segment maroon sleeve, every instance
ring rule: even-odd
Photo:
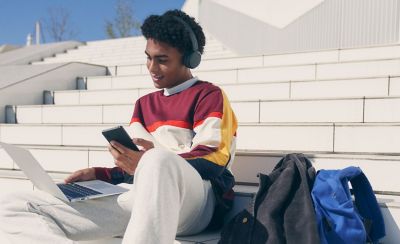
[[[100,167],[95,167],[94,166],[96,179],[108,182],[114,184],[118,184],[124,182],[126,178],[126,173],[119,167],[110,168]]]
[[[111,183],[111,169],[113,168],[98,167],[94,167],[95,171],[95,173],[96,179],[104,181]]]

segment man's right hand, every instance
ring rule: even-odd
[[[70,183],[78,181],[96,180],[95,169],[93,168],[85,168],[87,169],[83,169],[76,171],[69,176],[64,180],[66,184],[67,183]]]

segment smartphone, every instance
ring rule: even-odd
[[[122,126],[118,126],[113,128],[103,130],[102,133],[104,137],[109,141],[107,142],[116,141],[121,144],[130,149],[137,151],[139,151],[138,147],[132,142],[132,140],[126,131]]]

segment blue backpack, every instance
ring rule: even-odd
[[[367,241],[377,243],[379,239],[385,236],[385,230],[383,218],[378,204],[369,181],[359,167],[349,167],[342,170],[319,170],[311,193],[316,214],[318,228],[321,244],[333,243],[337,244],[346,243],[366,243]],[[355,199],[355,206],[354,206],[349,187],[349,180],[351,184]]]

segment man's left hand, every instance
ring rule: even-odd
[[[108,148],[114,159],[114,161],[115,165],[119,167],[129,174],[133,175],[137,167],[138,163],[140,159],[144,153],[143,151],[135,151],[130,149],[115,141],[111,141],[109,146],[108,147]]]
[[[108,148],[114,159],[115,164],[129,174],[133,175],[142,156],[146,151],[154,147],[153,143],[149,141],[142,139],[134,139],[133,141],[138,145],[143,147],[144,150],[140,151],[135,151],[130,149],[115,141],[111,141]]]

